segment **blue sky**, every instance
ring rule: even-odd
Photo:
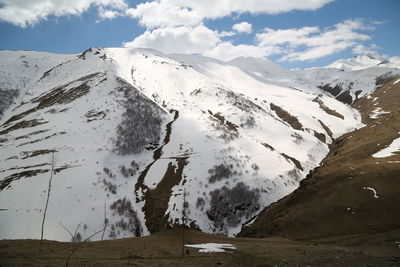
[[[0,0],[0,49],[31,50],[61,53],[79,53],[92,46],[117,47],[147,47],[156,49],[166,53],[188,53],[201,54],[227,60],[240,56],[266,57],[286,67],[306,67],[326,65],[337,59],[367,53],[379,53],[388,56],[399,56],[400,38],[400,0],[279,0],[248,0],[244,3],[236,0],[223,1],[197,0],[165,0],[149,1],[105,0]]]

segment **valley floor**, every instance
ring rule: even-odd
[[[164,232],[145,237],[106,241],[78,243],[78,249],[74,252],[69,261],[69,266],[87,266],[91,265],[102,266],[213,266],[217,265],[228,266],[377,266],[399,266],[400,258],[392,255],[390,250],[384,250],[377,248],[382,246],[377,244],[386,238],[383,236],[368,236],[370,243],[361,241],[366,237],[360,236],[352,236],[313,241],[301,242],[280,238],[231,238],[213,235],[191,230],[185,230],[185,244],[214,243],[232,244],[237,249],[228,249],[223,253],[200,253],[197,248],[186,248],[182,257],[182,230],[176,229],[171,231]],[[0,266],[59,266],[66,265],[67,260],[74,246],[74,243],[49,241],[44,241],[40,250],[40,240],[1,240],[0,245]],[[400,230],[388,236],[400,235]],[[349,247],[340,247],[335,244],[341,244]],[[363,243],[363,247],[358,247],[359,243]]]

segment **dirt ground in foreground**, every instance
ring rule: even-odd
[[[203,266],[334,266],[400,266],[400,258],[379,253],[373,253],[355,249],[322,244],[322,242],[328,243],[334,241],[308,242],[297,242],[281,238],[231,238],[213,235],[191,230],[185,230],[185,244],[213,243],[228,243],[234,245],[237,249],[228,250],[224,253],[201,253],[195,248],[186,248],[182,257],[182,229],[176,229],[170,231],[145,237],[103,241],[80,243],[79,247],[71,257],[68,266]],[[45,241],[40,249],[40,240],[1,240],[0,245],[0,266],[65,266],[74,244],[70,243],[50,241]]]

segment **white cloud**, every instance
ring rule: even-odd
[[[327,56],[341,51],[354,45],[354,42],[338,42],[333,44],[317,46],[310,48],[306,49],[305,51],[301,51],[291,52],[284,56],[280,58],[280,61],[305,61],[312,60]]]
[[[235,24],[233,25],[232,30],[236,31],[240,33],[251,33],[252,31],[252,24],[251,24],[247,22],[240,22],[242,23]]]
[[[231,37],[236,35],[237,33],[233,31],[223,31],[221,32],[217,32],[217,36],[221,38],[226,37]]]
[[[117,10],[125,10],[124,14],[139,20],[139,23],[149,29],[168,26],[194,25],[198,25],[205,19],[213,19],[228,16],[234,13],[247,13],[258,14],[262,13],[273,14],[292,11],[293,10],[315,10],[334,0],[304,0],[300,1],[286,0],[249,0],[245,1],[229,0],[220,1],[210,0],[155,0],[139,4],[133,8],[129,8],[124,0],[0,0],[0,19],[18,26],[23,27],[35,24],[51,15],[57,16],[74,15],[78,15],[88,10],[90,6],[107,7],[109,9],[101,9],[99,14],[101,18],[113,18],[122,14]]]
[[[372,23],[375,25],[382,25],[386,23],[386,21],[373,21]]]
[[[149,29],[160,27],[171,26],[194,25],[199,24],[203,19],[203,17],[195,11],[190,10],[186,7],[178,5],[173,1],[153,1],[139,4],[134,8],[130,8],[126,11],[127,15],[135,19],[139,19],[139,23]]]
[[[139,23],[147,28],[153,28],[169,26],[196,25],[206,19],[214,19],[232,15],[233,13],[270,14],[274,14],[287,12],[295,10],[315,10],[335,0],[304,0],[300,1],[286,0],[248,0],[244,1],[230,0],[219,1],[213,0],[156,0],[140,4],[133,8],[128,9],[127,14],[132,17],[139,19]]]
[[[25,27],[29,25],[33,25],[37,23],[41,20],[45,20],[50,15],[58,16],[73,15],[79,15],[87,10],[92,6],[106,7],[119,10],[122,10],[128,8],[124,0],[67,0],[69,1],[61,0],[0,0],[0,20],[8,22],[21,27]],[[109,16],[111,13],[105,14]]]
[[[238,33],[252,33],[252,24],[244,22],[233,25],[232,31],[213,31],[202,24],[204,19],[214,19],[237,14],[245,13],[258,14],[262,13],[273,14],[298,10],[315,10],[334,0],[305,0],[301,1],[283,0],[250,0],[244,1],[226,0],[222,1],[208,0],[155,0],[148,2],[142,3],[133,8],[126,9],[127,15],[138,20],[140,25],[146,27],[146,32],[132,41],[123,45],[130,47],[141,47],[152,48],[167,53],[196,53],[214,57],[225,60],[229,60],[235,57],[241,56],[264,57],[273,54],[281,54],[283,50],[279,42],[275,40],[275,44],[265,42],[260,34],[257,45],[243,44],[235,45],[230,41],[222,41],[221,38],[234,36]],[[290,34],[288,31],[283,34]]]
[[[286,61],[302,61],[311,60],[327,56],[357,45],[361,41],[370,40],[370,36],[359,31],[373,30],[374,28],[364,23],[363,20],[357,19],[355,20],[347,20],[337,24],[332,27],[321,29],[318,27],[306,27],[291,29],[277,30],[266,28],[264,32],[256,35],[256,40],[259,46],[266,46],[279,47],[286,54],[279,60]]]
[[[347,20],[327,28],[311,27],[305,27],[289,29],[280,29],[276,30],[267,28],[261,33],[256,34],[255,40],[255,44],[241,44],[235,45],[230,40],[222,41],[222,37],[233,36],[235,32],[220,32],[211,30],[202,24],[195,26],[179,26],[171,27],[169,26],[146,31],[144,34],[136,38],[131,42],[124,44],[128,47],[137,47],[152,48],[165,53],[178,53],[201,54],[223,60],[229,60],[240,56],[263,57],[274,55],[280,55],[280,61],[306,61],[313,60],[339,52],[349,48],[353,48],[358,51],[360,47],[356,48],[363,41],[368,41],[371,37],[364,32],[373,29],[361,20]]]
[[[199,25],[194,27],[189,26],[167,27],[156,29],[151,31],[147,31],[132,41],[124,44],[125,47],[139,47],[155,49],[165,53],[176,53],[199,54],[210,50],[217,45],[220,40],[216,32],[209,29],[203,25]]]
[[[309,39],[311,34],[319,32],[321,30],[317,27],[301,27],[303,28],[289,29],[281,29],[275,30],[270,28],[266,28],[263,33],[256,34],[256,39],[261,46],[280,45],[287,44],[291,46],[298,46],[303,44]]]
[[[356,45],[352,50],[353,53],[359,55],[374,54],[378,54],[377,50],[382,48],[374,44],[372,44],[368,47],[367,47],[363,45],[359,44],[360,45]]]
[[[119,16],[122,16],[123,14],[123,13],[117,10],[107,9],[102,8],[104,7],[99,7],[98,10],[98,14],[101,20],[108,19],[113,19]]]
[[[298,10],[315,10],[335,0],[304,0],[300,1],[286,0],[249,0],[245,1],[229,0],[220,1],[210,0],[154,0],[139,4],[133,8],[129,8],[125,0],[0,0],[0,19],[21,27],[33,25],[50,16],[80,15],[91,7],[97,7],[99,20],[112,19],[118,16],[128,16],[138,20],[141,25],[146,27],[146,31],[132,41],[124,44],[125,46],[144,47],[156,49],[166,53],[187,53],[202,54],[228,60],[238,56],[245,56],[260,57],[272,55],[280,55],[280,61],[303,61],[312,60],[351,48],[355,54],[363,54],[378,49],[372,46],[366,47],[362,45],[363,41],[370,40],[370,36],[365,32],[373,29],[384,22],[374,21],[368,25],[361,19],[347,20],[327,28],[313,27],[306,27],[287,29],[275,29],[267,28],[262,32],[256,34],[253,44],[235,44],[230,40],[220,39],[234,36],[239,33],[252,33],[252,25],[248,22],[243,22],[233,25],[232,31],[218,31],[207,28],[202,22],[206,19],[213,19],[246,13],[255,14],[274,14]]]
[[[230,42],[221,42],[210,50],[203,53],[204,55],[226,61],[231,60],[235,58],[243,56],[244,57],[251,57],[260,58],[265,57],[269,55],[279,53],[278,48],[270,47],[263,47],[252,45],[248,45],[242,44],[238,45],[234,45]]]

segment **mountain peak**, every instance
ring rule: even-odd
[[[386,59],[381,55],[379,54],[374,54],[370,54],[360,55],[345,59],[340,59],[326,66],[326,68],[334,68],[346,70],[359,70],[368,68],[373,67],[378,65],[383,61]]]

